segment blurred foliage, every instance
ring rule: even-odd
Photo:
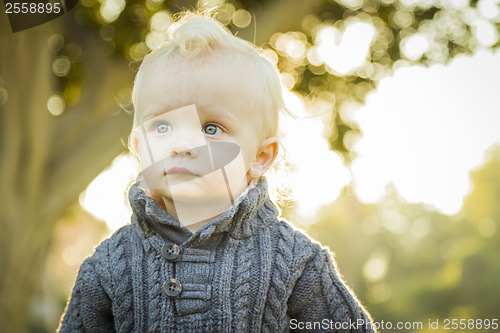
[[[500,289],[497,278],[500,273],[500,209],[497,204],[500,200],[500,145],[490,151],[486,163],[472,174],[472,189],[465,201],[461,212],[453,216],[442,215],[422,204],[408,204],[394,190],[378,204],[362,204],[352,195],[345,193],[334,203],[323,210],[318,222],[307,229],[311,236],[334,249],[338,266],[376,321],[407,322],[422,321],[425,329],[429,319],[440,319],[442,329],[444,318],[469,319],[497,319],[500,302]]]
[[[266,31],[258,36],[271,37],[264,40],[256,40],[267,56],[276,63],[281,73],[285,87],[308,99],[311,113],[332,113],[332,129],[329,135],[332,149],[343,154],[348,163],[354,158],[350,149],[354,140],[360,133],[358,126],[349,116],[352,107],[363,102],[367,93],[374,88],[380,79],[391,74],[394,68],[413,63],[429,64],[446,62],[459,53],[472,53],[480,49],[499,47],[500,3],[492,0],[470,1],[428,0],[308,0],[309,6],[305,12],[298,13],[289,20],[299,19],[295,31]],[[81,0],[79,6],[72,14],[76,23],[92,33],[98,33],[110,55],[127,58],[135,70],[144,56],[150,49],[156,48],[164,39],[165,32],[172,20],[172,14],[184,9],[195,9],[218,8],[217,18],[235,33],[255,29],[255,34],[249,33],[242,35],[249,37],[269,28],[267,21],[275,18],[261,18],[270,6],[281,6],[289,11],[295,2],[262,0],[256,1],[215,0],[189,1],[147,0]],[[64,48],[61,43],[59,56],[69,60],[72,65],[58,74],[61,78],[61,87],[68,105],[78,100],[78,81],[81,77],[82,70],[79,64],[85,53],[78,46],[78,36],[73,36],[69,33],[63,37],[69,41]],[[130,107],[130,97],[125,89],[117,99],[124,108]],[[297,11],[303,10],[297,6]]]

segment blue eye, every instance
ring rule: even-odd
[[[218,126],[213,124],[209,124],[204,127],[203,132],[208,135],[215,135],[220,134],[223,132],[221,128]]]
[[[155,127],[156,132],[160,134],[164,134],[170,131],[171,130],[171,126],[167,123],[163,122],[159,122]]]

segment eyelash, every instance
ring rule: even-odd
[[[222,126],[216,123],[206,123],[203,127],[202,131],[206,134],[209,135],[211,135],[204,132],[204,131],[206,127],[211,125],[216,127],[221,130],[222,133],[225,133],[226,131],[226,129]]]
[[[215,126],[221,130],[223,132],[221,133],[226,133],[227,131],[222,125],[215,123],[207,123],[203,126],[202,130],[204,133],[204,134],[210,135],[204,132],[204,130],[207,126],[211,125]],[[163,121],[155,121],[151,126],[151,130],[155,131],[156,132],[157,127],[161,124],[165,124],[169,126],[171,129],[171,125],[167,122]],[[164,133],[157,133],[160,134],[166,134]]]

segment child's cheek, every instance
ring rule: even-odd
[[[162,161],[160,161],[149,165],[148,167],[144,168],[141,163],[142,174],[148,188],[152,191],[162,195],[168,191],[168,186],[166,182],[166,179],[164,175],[164,167]]]

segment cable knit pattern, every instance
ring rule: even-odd
[[[109,252],[110,262],[119,264],[113,266],[113,286],[115,302],[113,304],[113,313],[124,314],[133,313],[133,300],[132,302],[133,293],[131,279],[130,261],[131,257],[131,248],[126,236],[120,233],[120,237],[114,237],[113,250]],[[133,316],[127,315],[122,315],[115,321],[116,331],[123,332],[132,331],[133,327]]]
[[[252,265],[252,256],[248,255],[254,249],[254,238],[252,237],[245,242],[240,242],[237,254],[237,265],[234,273],[235,281],[233,299],[235,300],[233,312],[234,314],[233,327],[236,333],[245,331],[249,315],[249,295],[251,292],[251,274],[250,270]]]
[[[250,184],[229,209],[196,232],[191,233],[168,213],[136,183],[128,192],[133,213],[131,224],[123,227],[97,247],[95,253],[82,263],[71,297],[59,328],[61,332],[291,332],[297,328],[293,323],[318,323],[325,319],[337,324],[354,322],[361,318],[368,324],[354,328],[350,326],[344,329],[322,328],[313,331],[374,332],[370,325],[371,318],[339,276],[330,252],[285,221],[278,219],[279,211],[268,197],[266,179],[262,178]],[[178,235],[189,235],[187,239],[178,244],[175,251],[171,250],[174,244],[164,240],[179,239]],[[171,283],[173,288],[164,288],[164,283]],[[162,228],[150,228],[153,223]],[[175,237],[169,238],[169,229]]]
[[[292,242],[292,236],[281,221],[277,228],[278,232],[273,246],[276,250],[272,252],[275,254],[274,260],[274,269],[272,272],[270,288],[268,294],[268,298],[264,312],[264,332],[283,332],[287,323],[284,319],[286,314],[287,309],[285,304],[288,281],[290,276],[289,264],[291,263],[293,258],[290,245]]]
[[[160,275],[160,271],[158,268],[160,264],[161,257],[150,252],[148,258],[147,273],[150,278],[149,281],[151,281],[153,285],[148,285],[149,295],[149,302],[147,305],[150,313],[149,320],[148,332],[159,332],[160,328],[161,310],[160,303],[161,305],[161,299],[163,295],[161,282],[164,281]]]

